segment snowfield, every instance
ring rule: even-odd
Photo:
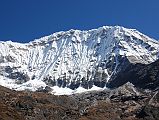
[[[145,35],[134,29],[129,29],[119,26],[104,26],[99,28],[86,31],[75,30],[71,30],[64,32],[58,32],[48,36],[23,44],[9,41],[5,42],[1,41],[0,44],[0,85],[13,89],[18,90],[30,90],[35,91],[39,88],[48,86],[52,89],[51,93],[58,95],[67,94],[71,94],[89,91],[92,90],[101,90],[106,88],[106,85],[101,85],[101,87],[95,84],[102,84],[106,83],[111,79],[112,75],[118,74],[119,67],[122,58],[128,59],[130,63],[136,64],[137,63],[148,64],[153,62],[157,60],[158,58],[159,42]]]

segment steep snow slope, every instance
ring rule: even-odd
[[[133,64],[137,63],[148,64],[155,61],[158,55],[159,42],[144,35],[136,30],[132,29],[128,29],[123,27],[117,26],[104,26],[97,29],[89,30],[90,31],[71,30],[64,32],[58,32],[53,34],[49,36],[44,37],[25,44],[15,43],[10,41],[4,42],[0,42],[0,77],[1,79],[0,84],[14,89],[19,90],[27,89],[36,90],[41,87],[45,87],[47,86],[52,87],[56,92],[56,86],[65,88],[72,88],[68,90],[72,91],[71,89],[76,89],[79,87],[87,89],[92,88],[94,84],[99,87],[104,87],[109,80],[114,76],[120,72],[121,68],[127,64]]]

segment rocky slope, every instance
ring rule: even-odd
[[[136,86],[136,87],[146,89],[154,90],[159,88],[159,60],[156,61],[152,63],[147,65],[139,63],[137,64],[133,64],[128,66],[124,69],[122,69],[118,75],[114,76],[113,81],[111,81],[108,83],[110,87],[118,87],[128,82],[130,82]]]
[[[118,80],[120,77],[125,75],[125,72],[129,71],[131,72],[130,68],[139,64],[150,64],[158,59],[158,54],[159,42],[133,29],[128,29],[123,27],[117,26],[104,26],[97,29],[87,30],[89,31],[72,30],[64,32],[58,32],[48,36],[38,39],[26,44],[16,43],[10,41],[4,42],[0,42],[0,85],[17,90],[30,90],[35,91],[46,87],[51,90],[51,89],[56,93],[57,88],[67,88],[64,90],[62,89],[61,91],[65,91],[67,90],[69,94],[74,90],[78,88],[86,89],[90,89],[96,86],[101,88],[108,87],[114,87],[122,85],[128,81],[135,82],[135,79],[127,80]],[[130,74],[126,72],[127,76]]]
[[[10,91],[12,90],[0,86],[0,120],[40,120],[38,119],[46,120],[122,120],[159,120],[159,92],[142,91],[144,90],[134,88],[132,84],[128,83],[118,88],[113,90],[95,91],[67,96],[55,96],[51,94],[41,92],[19,91],[21,92],[14,91]]]

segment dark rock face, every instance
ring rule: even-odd
[[[11,62],[13,62],[14,64],[15,60],[12,56],[8,55],[9,56],[5,56],[6,61]]]
[[[141,64],[126,64],[128,65],[121,69],[123,70],[121,71],[109,81],[108,86],[109,87],[111,88],[118,87],[126,83],[126,82],[130,82],[136,86],[137,87],[147,89],[153,89],[153,90],[157,88],[158,88],[159,84],[159,60],[158,60],[155,62],[147,65]]]
[[[70,80],[65,78],[65,77],[57,79],[57,80],[54,79],[50,76],[46,77],[43,81],[49,86],[53,86],[66,87],[73,89],[73,90],[78,88],[80,86],[86,89],[89,89],[93,87],[93,85],[97,86],[102,88],[106,86],[109,88],[116,88],[128,82],[130,82],[134,84],[137,87],[145,89],[153,89],[153,90],[157,88],[159,84],[159,60],[156,61],[156,62],[149,64],[147,64],[135,63],[135,58],[134,58],[131,56],[128,57],[124,56],[118,56],[115,58],[116,57],[112,57],[112,60],[106,61],[101,62],[96,68],[94,72],[95,73],[89,73],[91,72],[87,71],[88,74],[86,78],[84,77],[78,80],[74,81],[70,81]],[[108,76],[104,71],[103,73],[103,69],[107,69],[109,75],[111,76],[107,84],[107,81]],[[89,74],[94,74],[90,77],[89,78]],[[101,71],[98,71],[99,68],[101,68]],[[118,63],[114,60],[117,59]],[[131,62],[134,61],[134,63]]]
[[[4,63],[5,61],[10,62],[15,62],[15,60],[12,56],[8,55],[9,56],[1,56],[0,59],[0,63]]]
[[[28,75],[20,72],[14,72],[10,73],[7,77],[11,79],[16,79],[16,83],[18,84],[21,84],[28,81],[30,79]]]
[[[0,59],[0,63],[4,63],[5,62],[4,57],[5,56],[1,56]]]
[[[43,87],[38,88],[37,92],[41,92],[48,93],[52,91],[52,89],[48,86],[47,85],[44,89]]]
[[[10,66],[1,66],[0,69],[0,75],[7,77],[10,79],[14,79],[16,83],[17,84],[21,84],[26,82],[30,80],[29,76],[26,74],[22,72],[18,72],[17,69],[20,67],[15,67],[11,68]]]
[[[143,118],[145,120],[158,120],[159,118],[159,108],[158,107],[154,107],[149,105],[145,106],[143,106],[136,114],[137,118],[141,118],[139,119]]]
[[[8,73],[12,73],[13,71],[13,70],[10,66],[6,66],[5,68],[5,72]]]

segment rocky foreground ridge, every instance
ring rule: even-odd
[[[67,96],[64,95],[58,96],[53,95],[48,93],[40,92],[21,91],[19,92],[10,90],[10,89],[0,86],[0,120],[40,120],[38,119],[46,120],[122,120],[159,120],[159,95],[158,91],[147,91],[135,88],[130,82],[118,88],[113,90],[95,91]]]

